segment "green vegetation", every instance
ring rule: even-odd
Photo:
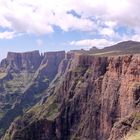
[[[93,55],[98,56],[105,56],[112,55],[116,55],[120,53],[120,51],[107,51],[109,52],[96,53]]]
[[[47,78],[49,77],[44,77],[43,82],[47,83],[47,82],[51,81]]]
[[[125,140],[140,140],[140,131],[137,131],[135,132],[131,135],[126,137]]]
[[[78,73],[82,72],[86,70],[86,67],[81,66],[77,66],[74,71],[74,72]]]
[[[0,112],[0,119],[3,117],[4,113],[1,109]]]
[[[7,76],[7,73],[5,72],[1,72],[0,75],[0,79],[2,79]]]
[[[76,86],[80,88],[80,86],[84,81],[84,77],[79,77],[78,81]]]
[[[56,117],[58,113],[58,104],[56,103],[52,103],[54,104],[51,104],[48,108],[46,115],[47,119],[50,120],[54,120]]]
[[[27,112],[24,117],[26,118],[27,117],[28,119],[28,115],[30,116],[31,114],[31,120],[29,121],[32,121],[45,118],[46,119],[50,120],[54,120],[57,116],[59,112],[58,109],[59,109],[59,105],[55,100],[53,96],[50,96],[45,104],[41,105],[36,105],[28,111]]]
[[[12,77],[13,77],[11,80],[7,81],[5,81],[4,86],[7,92],[10,93],[15,93],[16,91],[21,92],[22,92],[27,85],[31,82],[33,77],[33,73],[21,72],[23,73],[12,73]]]
[[[136,120],[140,120],[140,113],[136,113],[135,112],[134,117]]]
[[[88,68],[86,72],[87,74],[91,74],[93,71],[94,70],[90,67],[91,68]]]
[[[0,136],[4,134],[4,129],[1,128],[0,131]]]
[[[133,82],[132,85],[132,91],[134,91],[140,89],[140,82]]]
[[[81,140],[80,137],[76,136],[74,136],[70,139],[73,140]]]
[[[34,74],[34,79],[37,80],[39,75],[40,75],[41,71],[48,65],[46,64],[42,64],[39,68]]]
[[[125,138],[125,140],[140,140],[140,126],[138,122],[140,121],[140,113],[138,112],[137,112],[133,114],[132,113],[132,117],[134,121],[133,128],[133,129],[130,133],[129,132]]]

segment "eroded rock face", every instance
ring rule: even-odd
[[[9,52],[6,59],[2,60],[0,64],[0,105],[1,103],[0,110],[0,136],[2,135],[5,130],[10,124],[17,116],[22,114],[25,110],[29,108],[39,101],[43,95],[43,91],[47,89],[49,85],[52,81],[58,72],[59,65],[61,62],[65,57],[65,53],[64,51],[56,52],[47,52],[42,55],[40,55],[39,51],[32,51],[34,52],[21,53],[17,53]]]
[[[99,57],[84,55],[75,54],[72,58],[68,56],[60,63],[59,68],[59,74],[62,78],[54,80],[55,86],[48,90],[51,96],[39,105],[37,105],[30,110],[21,117],[14,121],[8,130],[3,140],[51,140],[49,139],[58,140],[119,140],[123,139],[132,128],[132,123],[137,124],[133,115],[134,114],[139,112],[140,90],[140,55],[132,55],[103,57]]]
[[[20,53],[16,53],[10,52],[7,54],[7,58],[2,61],[1,64],[1,69],[4,68],[2,69],[7,69],[9,71],[14,71],[18,72],[24,70],[33,71],[37,70],[37,69],[40,65],[42,58],[39,53],[39,51],[32,51],[34,52]]]

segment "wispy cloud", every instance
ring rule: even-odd
[[[86,40],[82,40],[74,41],[70,42],[70,45],[78,46],[82,46],[87,48],[91,48],[91,47],[95,46],[99,48],[101,48],[109,46],[114,44],[116,42],[109,41],[105,39],[84,39]]]
[[[13,36],[16,36],[15,32],[5,31],[4,32],[0,32],[0,39],[11,39],[15,37]]]

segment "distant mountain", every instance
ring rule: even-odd
[[[86,53],[98,55],[118,55],[129,54],[133,54],[140,53],[140,42],[130,41],[124,41],[126,42],[121,42],[115,45],[103,48],[104,49],[91,49],[88,51]]]

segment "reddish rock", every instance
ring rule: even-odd
[[[40,105],[40,111],[38,112],[30,110],[23,116],[14,121],[3,139],[4,140],[51,140],[103,140],[120,140],[124,138],[131,129],[131,125],[135,118],[128,117],[132,114],[139,110],[140,91],[140,55],[134,55],[102,57],[98,57],[87,55],[83,55],[75,54],[72,60],[70,57],[66,57],[61,63],[59,70],[61,77],[58,81],[54,81],[54,85],[51,92],[52,95],[45,102]],[[52,103],[58,103],[58,111],[50,122],[47,116],[42,115],[49,110],[52,109],[50,103],[50,98]],[[39,114],[40,118],[36,117],[39,112],[42,112]],[[44,106],[49,107],[44,111]],[[25,117],[26,115],[29,116],[27,120]],[[127,119],[128,123],[123,120]],[[27,125],[25,127],[23,123]],[[15,137],[18,135],[18,139]],[[68,63],[66,61],[69,59]]]

